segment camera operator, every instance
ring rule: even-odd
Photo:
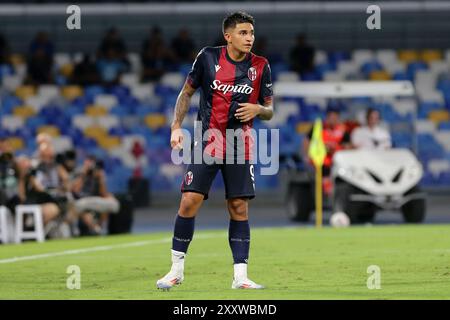
[[[20,204],[22,200],[20,196],[19,188],[20,184],[20,178],[19,169],[15,161],[13,153],[12,153],[6,140],[2,138],[0,140],[0,205],[5,206],[10,210],[10,212],[14,213],[16,205]]]
[[[81,234],[98,235],[102,233],[102,228],[104,227],[109,214],[118,213],[119,209],[119,202],[112,194],[108,192],[106,184],[106,176],[103,167],[103,163],[92,156],[88,156],[85,160],[82,167],[76,177],[72,189],[74,196],[79,200],[75,200],[74,206],[75,210],[80,217],[80,228]]]
[[[68,202],[69,181],[67,172],[62,165],[58,164],[56,161],[53,147],[49,144],[43,142],[39,147],[38,151],[39,161],[38,165],[30,171],[30,179],[31,189],[27,195],[27,203],[32,203],[41,204],[45,212],[54,220],[58,217],[62,217],[66,214]],[[48,225],[46,229],[47,234],[51,233],[50,237],[67,237],[71,235],[67,224],[61,219],[58,221],[53,221],[54,223]]]

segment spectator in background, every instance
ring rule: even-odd
[[[176,63],[191,63],[195,58],[196,53],[195,52],[195,46],[194,42],[191,38],[188,30],[184,28],[179,31],[177,36],[172,40],[172,49],[175,56]]]
[[[75,212],[80,218],[80,228],[81,234],[94,235],[99,235],[106,226],[105,224],[109,214],[119,213],[119,202],[112,194],[108,192],[106,182],[106,175],[104,171],[102,162],[95,159],[95,157],[89,157],[85,159],[82,167],[78,172],[73,182],[72,191],[76,199],[74,205]]]
[[[27,64],[28,76],[27,83],[34,84],[47,84],[53,82],[52,67],[53,69],[53,57],[54,49],[53,45],[49,39],[47,32],[39,32],[31,43],[29,52],[28,57]]]
[[[328,107],[323,125],[323,139],[326,149],[326,156],[323,165],[323,180],[324,190],[326,194],[330,194],[332,186],[330,176],[333,156],[336,151],[351,148],[350,140],[350,136],[344,123],[341,122],[340,111],[338,107]],[[312,127],[309,133],[303,141],[303,154],[305,158],[305,163],[311,163],[308,154],[309,147],[313,132],[313,128]],[[312,163],[311,168],[312,170]]]
[[[144,40],[142,47],[141,56],[141,60],[143,68],[142,81],[158,81],[161,77],[166,71],[170,62],[170,59],[168,49],[165,44],[161,31],[158,27],[153,27],[147,39]]]
[[[290,53],[290,57],[291,69],[297,72],[301,75],[305,73],[313,71],[314,67],[314,62],[315,50],[312,46],[307,43],[306,35],[302,33],[297,35],[296,41],[297,41],[296,45],[291,49]]]
[[[0,65],[3,64],[9,64],[10,62],[10,50],[9,45],[5,37],[1,34],[0,35]]]
[[[385,128],[380,125],[380,114],[378,110],[371,108],[369,108],[366,113],[366,125],[361,127],[356,128],[352,131],[351,138],[352,145],[356,148],[375,149],[387,149],[392,146],[391,137],[389,131]]]
[[[82,61],[75,65],[71,80],[72,83],[84,86],[95,84],[100,82],[100,80],[95,63],[91,59],[90,54],[84,53]]]
[[[107,32],[100,45],[99,50],[99,56],[106,56],[110,50],[114,51],[117,57],[121,59],[126,59],[126,55],[127,51],[126,46],[123,40],[120,35],[119,31],[115,27],[111,27]]]
[[[97,61],[96,65],[97,71],[100,77],[101,82],[105,85],[113,85],[118,84],[121,74],[126,72],[130,69],[125,62],[120,57],[117,52],[111,47],[109,47],[104,55],[101,56]]]

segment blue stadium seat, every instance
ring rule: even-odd
[[[1,111],[5,112],[3,113],[6,114],[10,114],[14,108],[23,104],[23,101],[17,97],[13,95],[6,95],[2,97],[1,107]]]
[[[105,89],[102,86],[98,85],[91,85],[86,87],[85,86],[84,92],[85,96],[91,99],[95,98],[97,95],[105,93]]]
[[[428,65],[424,62],[420,61],[415,61],[417,62],[412,62],[408,64],[407,69],[407,73],[409,77],[409,78],[414,79],[416,72],[420,70],[426,70],[428,69]]]
[[[438,128],[440,130],[450,130],[450,122],[446,121],[448,122],[440,122]]]
[[[381,63],[375,60],[371,60],[373,61],[369,61],[362,64],[361,68],[361,72],[362,72],[367,76],[374,71],[379,71],[383,70]]]

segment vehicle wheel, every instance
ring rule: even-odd
[[[426,210],[425,199],[416,199],[408,202],[404,204],[401,208],[401,209],[403,216],[405,222],[410,223],[420,223],[424,221]],[[420,192],[420,189],[417,187],[412,188],[408,193],[413,193]]]
[[[296,184],[294,185],[290,185],[288,191],[286,203],[286,208],[288,216],[292,221],[308,222],[310,218],[314,200],[312,195],[311,186],[307,184]]]
[[[333,212],[343,211],[348,215],[352,223],[366,223],[371,222],[374,220],[376,212],[376,207],[372,204],[368,202],[358,202],[350,200],[350,195],[355,194],[362,193],[362,191],[355,187],[345,182],[340,182],[336,184],[336,188],[333,200]]]

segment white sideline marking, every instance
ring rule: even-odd
[[[0,264],[4,264],[25,261],[56,257],[59,256],[87,253],[99,251],[106,251],[123,248],[144,246],[146,245],[166,243],[173,241],[171,236],[170,238],[166,238],[154,240],[141,241],[129,243],[115,245],[99,246],[88,248],[68,250],[64,251],[41,254],[25,256],[3,259],[0,260]],[[193,237],[195,239],[207,239],[217,237],[218,234],[201,234]]]

